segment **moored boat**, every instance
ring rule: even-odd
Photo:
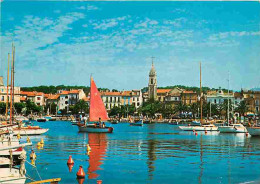
[[[143,126],[143,120],[139,120],[139,121],[131,123],[129,124],[132,126]]]
[[[209,124],[209,125],[193,126],[179,126],[180,129],[184,131],[218,131],[218,127],[212,124]]]
[[[13,134],[16,135],[20,134],[21,136],[26,135],[40,135],[46,133],[49,129],[40,128],[39,126],[26,126],[28,127],[14,128],[13,130]]]
[[[218,129],[221,133],[246,133],[247,131],[247,129],[241,124],[230,124],[232,125],[223,126],[219,126]]]
[[[37,118],[37,120],[35,121],[40,122],[46,122],[48,120],[45,118]]]
[[[260,136],[260,127],[248,127],[246,128],[248,132],[251,136]]]
[[[26,177],[25,176],[21,176],[19,170],[20,169],[13,168],[9,169],[11,168],[0,168],[0,183],[3,184],[24,184],[26,180]]]

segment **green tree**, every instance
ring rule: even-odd
[[[0,112],[1,114],[5,114],[6,110],[6,103],[2,103],[1,101],[0,106]]]
[[[247,108],[246,103],[244,100],[240,102],[239,105],[235,108],[235,112],[238,112],[241,118],[242,115],[243,117],[244,115],[248,110],[248,106]]]
[[[41,106],[37,106],[34,102],[32,102],[29,100],[27,100],[25,104],[26,108],[26,115],[30,114],[31,113],[36,113],[34,112],[39,113],[43,111],[41,110],[43,110]]]
[[[14,107],[16,112],[19,114],[21,113],[24,108],[26,108],[26,104],[22,103],[14,103]]]
[[[195,115],[198,113],[198,109],[199,107],[198,103],[192,103],[190,106],[190,112],[192,112],[193,119],[195,119]]]
[[[73,106],[72,111],[73,114],[84,113],[89,113],[89,107],[87,103],[87,102],[84,101],[84,100],[80,100]]]

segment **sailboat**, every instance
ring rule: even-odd
[[[229,74],[228,76],[228,101],[227,116],[227,125],[219,126],[218,128],[221,133],[246,133],[247,131],[245,127],[241,124],[230,124],[229,119],[230,119],[229,116],[230,115],[229,108]]]
[[[86,132],[105,133],[112,133],[113,131],[113,127],[110,127],[106,126],[104,122],[103,123],[100,121],[105,121],[109,120],[109,118],[105,107],[100,94],[93,79],[93,77],[91,77],[90,84],[90,99],[89,118],[89,122],[86,122],[86,124],[82,124],[78,123],[78,128],[80,132]]]
[[[216,125],[211,124],[207,125],[203,125],[202,108],[202,92],[201,77],[201,62],[200,65],[200,108],[201,112],[200,116],[201,120],[200,118],[200,124],[202,125],[198,126],[179,126],[180,129],[184,131],[218,131],[218,127],[214,126]]]

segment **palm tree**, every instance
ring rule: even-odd
[[[248,106],[247,108],[246,103],[244,100],[240,102],[238,106],[238,107],[234,110],[239,113],[240,117],[245,114],[248,110]]]

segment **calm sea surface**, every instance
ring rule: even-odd
[[[57,178],[62,178],[61,183],[69,184],[78,183],[76,179],[76,174],[81,164],[86,174],[85,183],[95,183],[99,180],[103,180],[103,184],[142,183],[206,183],[260,183],[260,138],[250,137],[246,138],[244,134],[220,134],[216,132],[200,133],[196,136],[191,132],[184,132],[179,130],[177,126],[165,124],[158,124],[144,125],[143,127],[131,126],[127,123],[112,125],[114,128],[114,133],[110,134],[97,134],[79,133],[77,126],[72,126],[70,122],[62,121],[38,123],[34,124],[50,129],[47,133],[41,136],[31,137],[37,157],[36,164],[37,170],[26,163],[27,174],[34,179],[39,180],[38,171],[42,179]],[[73,158],[75,163],[70,173],[66,163],[70,154]],[[37,149],[36,144],[42,137],[45,142],[43,149]],[[86,147],[89,143],[91,147],[91,152],[87,154]],[[27,152],[28,162],[31,148],[27,147]]]

